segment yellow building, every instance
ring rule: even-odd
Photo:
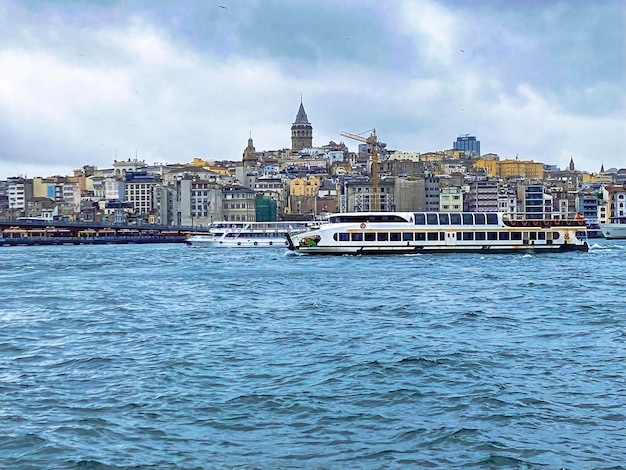
[[[543,164],[532,161],[512,159],[500,160],[489,160],[480,158],[474,164],[474,168],[483,168],[487,169],[488,175],[494,177],[506,178],[510,177],[521,176],[526,177],[524,178],[543,180]]]
[[[582,178],[583,183],[603,183],[608,185],[612,183],[612,176],[602,173],[589,173],[585,172],[581,174],[583,179]]]
[[[486,169],[489,177],[497,177],[499,169],[498,166],[499,161],[497,160],[485,159],[481,158],[475,161],[473,165],[476,168],[482,168]]]
[[[430,152],[422,153],[420,156],[420,161],[425,162],[439,162],[443,160],[444,160],[445,156],[446,156],[444,152],[440,151],[438,152]]]
[[[39,197],[54,198],[54,183],[47,179],[39,177],[35,177],[37,178],[33,178],[33,197]]]
[[[309,176],[302,178],[295,178],[289,181],[289,196],[315,196],[319,189],[321,183],[321,179],[316,176]]]

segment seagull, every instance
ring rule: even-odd
[[[464,53],[464,50],[462,49],[459,50],[461,51],[459,52]]]
[[[223,5],[218,5],[218,8],[227,9],[227,7]]]

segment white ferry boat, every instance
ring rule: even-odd
[[[291,230],[297,231],[298,229],[303,230],[306,226],[291,222],[218,222],[211,226],[208,234],[191,234],[185,242],[189,245],[224,247],[266,247],[283,248],[288,247],[286,235]]]
[[[588,251],[587,234],[584,220],[515,220],[503,213],[475,212],[452,213],[444,212],[375,212],[371,213],[341,213],[331,215],[327,224],[304,232],[287,234],[289,249],[300,254],[396,254],[405,253],[460,252],[488,253],[529,251],[539,252]]]
[[[626,217],[613,217],[609,219],[609,223],[600,224],[600,227],[603,237],[607,239],[626,239]]]

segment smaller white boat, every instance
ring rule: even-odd
[[[626,217],[611,217],[608,223],[599,224],[603,237],[607,239],[626,239]]]
[[[214,224],[210,228],[209,233],[205,234],[191,234],[186,241],[187,245],[226,247],[235,247],[252,248],[263,247],[284,248],[288,247],[288,242],[286,236],[288,232],[293,231],[303,230],[308,227],[302,224],[291,222],[219,222]]]

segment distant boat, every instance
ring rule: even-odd
[[[552,220],[516,220],[501,213],[471,212],[456,213],[440,212],[359,212],[332,214],[327,223],[316,229],[288,235],[289,249],[301,254],[365,255],[466,252],[464,253],[543,252],[588,251],[586,223],[582,219]]]
[[[608,239],[626,239],[626,217],[611,217],[607,223],[600,224],[600,228],[604,237]]]
[[[188,245],[221,247],[262,248],[284,248],[289,247],[286,236],[289,231],[303,230],[308,227],[302,223],[288,222],[232,222],[226,221],[216,223],[211,226],[209,234],[191,234],[186,241]]]

